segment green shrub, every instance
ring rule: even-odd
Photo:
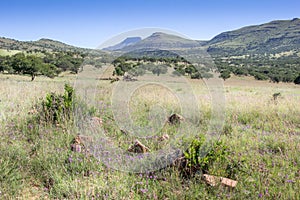
[[[295,84],[300,84],[300,75],[297,77],[296,78],[294,81]]]
[[[212,145],[207,145],[206,146],[204,137],[201,137],[198,139],[193,140],[190,146],[186,152],[184,152],[184,155],[186,159],[186,163],[188,168],[190,168],[190,171],[191,175],[196,172],[200,170],[203,172],[207,173],[212,165],[216,162],[222,162],[226,161],[228,153],[229,153],[228,148],[222,141],[218,141],[216,142]]]
[[[74,88],[67,84],[65,84],[65,91],[63,95],[62,94],[50,93],[46,95],[46,99],[42,102],[42,115],[43,119],[47,122],[53,122],[51,123],[59,122],[66,119],[69,120],[71,117],[73,104],[74,102]]]
[[[258,80],[268,80],[269,79],[268,76],[267,76],[262,73],[256,72],[253,74],[255,79]]]

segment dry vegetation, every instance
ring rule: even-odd
[[[300,182],[300,161],[299,157],[300,147],[300,89],[299,85],[284,83],[275,84],[264,81],[256,81],[248,77],[233,77],[224,82],[226,101],[226,119],[220,140],[229,148],[225,160],[214,161],[208,169],[209,174],[231,178],[238,181],[237,187],[233,189],[228,189],[221,186],[208,186],[196,175],[189,178],[184,177],[175,166],[151,173],[135,174],[118,171],[106,166],[99,160],[70,150],[70,144],[78,133],[72,128],[72,124],[62,123],[58,126],[50,124],[43,125],[32,122],[32,106],[40,103],[47,93],[52,92],[63,93],[63,87],[65,83],[73,83],[76,77],[72,76],[59,77],[54,79],[39,77],[32,83],[29,77],[10,75],[1,75],[0,102],[1,139],[0,144],[0,199],[12,199],[18,197],[22,199],[159,199],[293,199],[299,198]],[[132,116],[139,125],[147,124],[147,117],[153,106],[158,103],[170,113],[179,111],[179,105],[172,92],[158,86],[153,85],[136,91],[130,105]],[[103,103],[101,112],[94,113],[103,119],[103,125],[118,145],[125,149],[135,138],[124,136],[113,121],[109,107],[111,91],[115,83],[110,83],[106,81],[99,81],[97,94],[96,98]],[[210,97],[203,82],[199,80],[189,80],[197,99],[205,121],[210,117]],[[157,148],[153,142],[144,140],[146,144],[153,149]],[[172,128],[165,130],[172,137]],[[274,93],[281,93],[275,100]]]

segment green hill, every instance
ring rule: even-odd
[[[294,50],[299,51],[300,47],[300,19],[296,18],[292,20],[279,20],[259,25],[252,26],[248,26],[237,30],[232,31],[224,32],[216,36],[205,44],[208,48],[208,52],[217,55],[234,55],[257,54],[264,54],[277,53],[289,51]]]
[[[300,19],[296,18],[291,20],[278,20],[263,24],[244,27],[236,30],[224,32],[207,41],[190,40],[179,36],[158,32],[154,33],[148,37],[142,40],[136,40],[128,45],[121,45],[122,43],[115,45],[119,48],[105,49],[106,50],[128,52],[140,49],[160,49],[164,50],[185,49],[190,49],[200,47],[206,47],[211,55],[242,55],[265,54],[273,54],[292,51],[298,53],[300,52]],[[20,41],[8,38],[0,37],[0,49],[11,50],[30,51],[70,51],[84,53],[95,52],[90,49],[76,47],[71,45],[65,44],[61,42],[49,39],[42,39],[35,41]]]
[[[296,18],[291,20],[278,20],[263,24],[244,27],[236,30],[224,32],[207,41],[190,40],[179,36],[158,32],[154,33],[150,36],[129,46],[125,46],[124,48],[119,48],[118,51],[127,52],[142,49],[157,49],[168,50],[191,49],[201,47],[207,48],[209,53],[214,56],[222,56],[227,55],[231,56],[236,55],[253,55],[276,54],[284,52],[300,53],[300,19]]]
[[[77,47],[70,45],[57,41],[49,39],[42,39],[35,41],[18,41],[18,40],[1,37],[0,38],[0,49],[10,50],[27,51],[54,51],[52,52],[67,51],[83,53],[88,53],[92,51],[93,50],[89,49]]]

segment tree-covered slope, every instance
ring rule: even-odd
[[[206,43],[209,52],[215,55],[225,55],[223,54],[232,55],[253,54],[276,53],[300,49],[300,19],[296,18],[292,20],[279,20],[259,25],[245,27],[237,30],[232,31],[224,32],[216,36],[211,40]]]

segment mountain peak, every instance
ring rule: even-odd
[[[128,45],[141,41],[143,39],[140,37],[127,37],[126,39],[121,42],[122,43]]]
[[[159,36],[170,35],[162,32],[156,32],[154,33],[149,37],[155,37]]]
[[[154,32],[154,33],[146,38],[137,42],[131,43],[129,46],[128,44],[124,45],[130,38],[125,39],[124,41],[114,46],[103,49],[106,50],[112,51],[116,50],[119,50],[127,52],[127,51],[131,51],[141,49],[167,49],[190,48],[199,46],[200,43],[197,41],[191,40],[175,35],[169,34],[162,32]]]
[[[50,43],[61,44],[68,45],[60,41],[47,38],[42,38],[36,41],[32,41],[34,42],[39,43]]]
[[[115,45],[107,47],[102,50],[106,50],[111,51],[119,50],[125,47],[136,44],[137,43],[143,39],[140,37],[128,37],[121,42]]]

